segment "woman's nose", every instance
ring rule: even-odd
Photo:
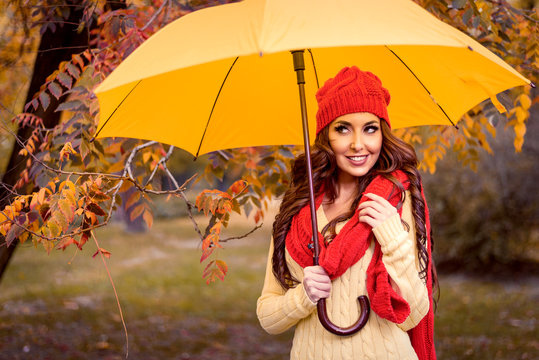
[[[351,143],[350,146],[351,150],[356,151],[356,152],[361,150],[362,148],[362,142],[360,138],[361,137],[355,137]]]

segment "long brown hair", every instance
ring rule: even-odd
[[[380,120],[382,135],[382,146],[379,158],[374,167],[364,176],[357,178],[359,191],[348,212],[341,215],[329,222],[324,228],[322,232],[326,241],[335,237],[335,228],[337,223],[350,219],[357,208],[363,192],[367,186],[377,175],[381,175],[393,182],[402,191],[403,197],[398,206],[402,206],[404,199],[404,187],[390,173],[396,170],[401,170],[407,175],[410,182],[409,190],[412,203],[412,212],[415,223],[417,244],[420,266],[420,276],[426,281],[429,262],[425,217],[425,206],[421,192],[421,178],[417,169],[418,163],[417,157],[413,147],[393,135],[387,123]],[[285,254],[285,242],[287,234],[290,229],[292,219],[309,201],[308,180],[305,175],[307,173],[306,168],[305,154],[301,154],[294,160],[291,171],[291,180],[290,185],[284,196],[278,213],[273,224],[273,233],[274,249],[272,261],[273,272],[284,289],[289,289],[299,283],[291,274],[286,263]],[[322,187],[330,201],[334,201],[337,195],[337,173],[338,169],[335,156],[330,146],[329,139],[329,126],[325,126],[317,136],[311,151],[311,156],[315,196],[319,194]],[[434,264],[432,264],[432,285],[436,288],[437,280]],[[409,225],[403,222],[405,226],[409,231]],[[431,250],[434,243],[431,236]]]

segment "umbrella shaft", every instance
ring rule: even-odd
[[[292,51],[294,65],[294,69],[297,75],[301,109],[304,144],[306,158],[307,172],[309,190],[311,217],[311,223],[312,227],[314,252],[313,259],[313,265],[319,265],[319,251],[318,230],[314,194],[314,189],[312,171],[312,166],[310,154],[310,148],[309,129],[307,115],[304,72],[305,68],[303,54],[303,50],[296,51]]]

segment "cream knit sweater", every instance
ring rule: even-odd
[[[286,252],[286,260],[291,273],[301,284],[285,292],[273,274],[271,259],[273,252],[273,241],[270,247],[265,279],[262,293],[257,302],[257,315],[263,328],[270,334],[278,334],[296,325],[290,359],[334,359],[345,360],[370,359],[374,360],[389,359],[417,359],[406,331],[416,326],[429,310],[429,300],[426,286],[420,278],[413,217],[411,211],[410,193],[406,192],[406,199],[403,205],[402,217],[410,226],[410,231],[406,232],[397,214],[372,230],[383,251],[382,260],[392,281],[393,288],[410,304],[411,314],[402,324],[396,324],[381,318],[372,311],[365,327],[357,333],[348,337],[340,337],[330,333],[322,327],[317,317],[316,305],[310,301],[302,285],[303,270]],[[374,251],[374,243],[371,244],[364,256],[341,276],[332,281],[331,296],[326,301],[329,318],[334,324],[344,327],[350,326],[359,318],[358,296],[367,295],[366,282],[366,272]],[[328,222],[321,205],[317,212],[318,225],[321,230]],[[335,230],[340,231],[345,224],[341,222]]]

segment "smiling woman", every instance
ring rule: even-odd
[[[333,78],[328,80],[316,95],[318,104],[316,139],[311,152],[320,244],[320,265],[313,265],[308,187],[305,168],[305,155],[300,155],[293,164],[291,184],[284,197],[273,225],[273,233],[263,290],[257,304],[257,314],[263,328],[270,333],[280,333],[296,325],[291,359],[434,359],[432,289],[435,279],[431,255],[430,224],[414,149],[393,135],[387,111],[390,95],[376,75],[352,67],[343,69]],[[317,318],[317,302],[327,298],[327,311],[331,320],[339,326],[349,326],[359,317],[356,298],[368,298],[372,312],[359,332],[342,337],[326,331]]]

